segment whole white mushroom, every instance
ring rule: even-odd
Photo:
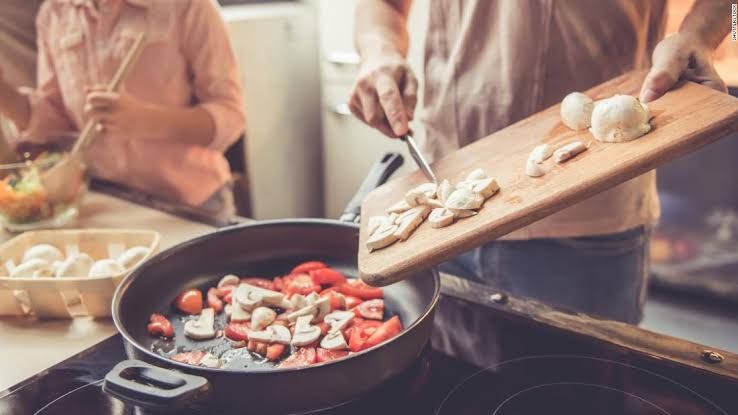
[[[627,95],[616,95],[610,98],[599,101],[598,102],[592,114],[592,124],[590,130],[597,140],[604,142],[624,142],[636,139],[650,131],[651,127],[649,123],[650,116],[650,112],[647,106],[639,102],[635,97]]]
[[[57,248],[51,245],[47,244],[38,244],[26,250],[22,258],[22,262],[26,262],[32,259],[41,259],[51,264],[56,261],[64,261],[64,256],[61,251]]]
[[[95,260],[86,253],[77,253],[72,255],[71,255],[56,268],[55,275],[58,278],[83,278],[88,276]]]
[[[90,269],[88,276],[91,278],[104,277],[109,277],[117,275],[123,273],[124,269],[114,260],[110,259],[102,259],[94,263]]]
[[[562,101],[560,109],[560,113],[562,121],[568,128],[575,130],[582,130],[590,127],[591,119],[594,108],[594,103],[592,99],[586,95],[580,92],[572,92],[565,97]]]
[[[50,263],[40,258],[31,258],[20,265],[14,268],[10,275],[11,278],[30,278],[49,277],[53,276],[53,269]]]
[[[149,254],[150,250],[148,247],[142,246],[134,246],[126,251],[118,257],[116,261],[124,268],[127,269],[131,268],[138,264],[144,258]]]

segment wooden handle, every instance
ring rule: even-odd
[[[145,33],[140,33],[134,42],[132,46],[120,64],[117,71],[107,86],[107,92],[117,92],[121,85],[140,55],[145,38]],[[96,132],[96,128],[99,123],[92,119],[87,121],[71,151],[73,153],[79,152],[85,145],[88,141],[92,139]]]

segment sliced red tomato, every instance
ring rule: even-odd
[[[275,361],[279,359],[285,352],[286,346],[282,344],[275,343],[267,346],[266,353],[266,358],[270,361]]]
[[[228,304],[232,304],[233,291],[232,291],[228,293],[223,297],[223,301]]]
[[[345,295],[357,297],[363,300],[368,300],[378,298],[383,298],[383,290],[380,288],[370,286],[358,279],[353,279],[339,286],[339,291]]]
[[[357,352],[367,348],[366,343],[367,341],[382,323],[374,320],[367,320],[369,321],[364,321],[354,326],[350,333],[349,342],[349,349],[352,351]]]
[[[375,299],[362,302],[356,308],[356,312],[362,317],[366,319],[383,320],[384,308],[384,299]]]
[[[363,348],[368,348],[381,343],[393,337],[402,331],[402,325],[398,316],[394,316],[380,325],[370,336],[366,341]]]
[[[283,277],[275,277],[272,282],[273,282],[274,286],[274,290],[279,291],[283,291],[284,287]]]
[[[329,350],[321,348],[317,348],[316,353],[316,361],[321,363],[338,359],[346,356],[350,353],[346,350]]]
[[[162,315],[154,313],[150,317],[150,323],[146,326],[149,333],[155,336],[159,336],[166,337],[170,338],[174,336],[174,330],[170,322],[167,318]]]
[[[252,352],[262,355],[266,355],[268,347],[267,343],[250,340],[249,340],[247,344],[247,349]]]
[[[315,363],[317,359],[316,352],[315,348],[309,347],[302,347],[295,352],[280,363],[277,367],[284,368],[294,368],[306,366],[310,365]]]
[[[227,295],[232,293],[237,287],[234,285],[228,285],[218,288],[216,288],[216,292],[219,298],[223,298]]]
[[[198,365],[202,359],[207,353],[203,351],[192,351],[190,352],[177,353],[170,358],[175,361],[192,365]]]
[[[270,290],[275,290],[275,285],[273,281],[265,278],[253,277],[245,277],[241,279],[241,283],[244,283]]]
[[[352,309],[356,307],[362,303],[361,299],[357,297],[348,295],[345,295],[345,305],[348,310]]]
[[[218,297],[217,292],[217,288],[210,288],[207,293],[207,299],[208,307],[213,308],[216,314],[221,312],[224,307],[223,301]]]
[[[309,261],[300,264],[293,268],[290,274],[299,274],[308,273],[313,270],[324,268],[327,268],[327,265],[325,263],[318,261]]]
[[[331,310],[332,311],[345,309],[346,304],[346,300],[344,296],[337,291],[336,287],[331,287],[321,291],[320,296],[330,298]]]
[[[321,268],[309,271],[309,274],[315,283],[321,285],[329,285],[333,286],[340,285],[347,282],[347,278],[340,272],[329,268]]]
[[[318,284],[315,284],[312,278],[307,274],[295,274],[283,278],[284,284],[284,293],[288,295],[296,294],[307,295],[313,292],[320,292],[322,287]]]
[[[230,322],[226,327],[224,331],[225,336],[231,340],[240,341],[244,341],[248,340],[248,331],[250,330],[250,326],[248,322]]]
[[[203,296],[201,291],[197,289],[187,289],[178,295],[174,302],[175,307],[182,312],[193,315],[196,315],[201,313],[203,306]]]

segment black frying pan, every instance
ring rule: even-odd
[[[177,410],[200,406],[207,408],[228,407],[256,414],[302,413],[336,406],[353,400],[408,368],[428,341],[440,286],[437,271],[430,269],[412,278],[384,288],[386,315],[399,315],[405,329],[402,333],[385,343],[342,359],[315,366],[291,369],[265,368],[261,366],[213,369],[192,366],[173,361],[151,350],[161,345],[145,329],[152,312],[169,313],[171,301],[184,289],[195,286],[203,288],[215,285],[220,277],[226,274],[270,276],[284,275],[295,265],[306,260],[321,260],[351,276],[357,276],[358,215],[361,201],[367,192],[385,181],[403,163],[400,154],[387,154],[374,166],[342,217],[344,221],[309,219],[274,220],[227,228],[176,246],[157,255],[141,266],[121,283],[114,296],[112,310],[113,319],[124,340],[127,355],[132,359],[119,364],[105,377],[104,390],[121,399],[146,408]],[[227,349],[226,340],[218,339],[207,342],[191,342],[182,335],[182,323],[174,319],[178,343],[189,350],[206,348],[215,353]],[[226,322],[221,314],[218,324],[222,328]]]

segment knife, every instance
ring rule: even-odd
[[[428,179],[434,183],[438,183],[435,175],[427,162],[418,148],[413,138],[408,134],[405,135],[400,138],[407,144],[408,150],[410,154],[420,169]]]

